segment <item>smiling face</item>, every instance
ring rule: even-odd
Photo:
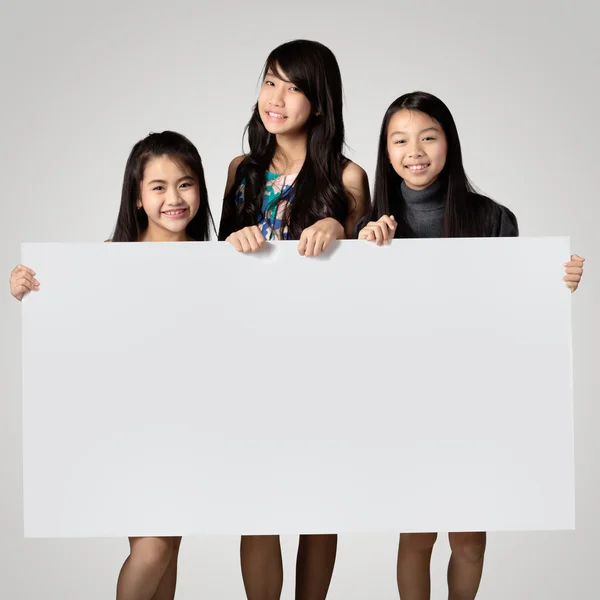
[[[413,110],[401,109],[392,116],[389,122],[387,132],[387,148],[389,160],[394,170],[405,182],[407,186],[415,190],[424,189],[437,180],[446,163],[447,149],[447,142],[445,133],[439,123],[426,114]]]
[[[145,166],[143,177],[140,187],[140,195],[137,201],[137,209],[143,209],[148,217],[148,227],[143,237],[144,241],[160,240],[169,241],[181,241],[187,239],[186,232],[186,227],[197,213],[200,205],[200,197],[198,181],[191,170],[186,166],[178,163],[168,156],[159,156],[149,159]]]
[[[262,122],[269,133],[277,135],[296,135],[303,132],[311,115],[312,108],[310,102],[299,88],[289,81],[285,73],[280,70],[269,69],[265,76],[258,100],[258,109]]]

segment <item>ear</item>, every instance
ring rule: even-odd
[[[139,196],[138,199],[136,201],[136,207],[137,209],[141,209],[142,208],[142,204],[141,199]]]

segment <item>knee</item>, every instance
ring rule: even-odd
[[[468,533],[449,533],[449,540],[452,554],[468,562],[480,562],[484,556],[486,544],[486,534],[479,532],[472,532]]]
[[[431,552],[437,539],[437,533],[408,533],[406,534],[401,534],[400,539],[400,552]]]
[[[172,539],[150,538],[141,538],[132,546],[131,555],[133,561],[149,571],[160,570],[166,569],[173,555],[178,549],[178,545]]]

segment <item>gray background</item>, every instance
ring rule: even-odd
[[[203,157],[214,213],[217,219],[229,160],[241,152],[241,133],[255,99],[260,69],[269,51],[281,42],[298,37],[320,40],[336,52],[345,82],[348,155],[366,169],[372,181],[380,122],[387,105],[402,93],[420,88],[440,96],[449,106],[458,124],[468,173],[481,189],[516,212],[523,235],[571,235],[573,249],[587,258],[584,283],[573,299],[575,382],[577,528],[576,532],[490,534],[481,599],[590,598],[596,597],[597,537],[600,532],[598,462],[600,438],[597,433],[599,381],[591,360],[598,352],[598,321],[591,309],[600,286],[595,266],[600,250],[597,231],[599,194],[596,187],[600,45],[596,28],[599,15],[598,3],[518,2],[369,3],[364,7],[323,3],[200,3],[172,2],[56,2],[51,5],[3,1],[0,15],[2,236],[0,240],[0,271],[7,275],[20,258],[20,241],[94,241],[108,238],[117,213],[123,168],[132,144],[152,130],[177,129],[192,139]],[[117,572],[128,551],[127,540],[24,540],[22,533],[20,363],[20,305],[7,292],[1,296],[0,509],[0,565],[2,598],[83,598],[97,600],[113,597]],[[341,537],[330,598],[395,598],[396,536],[360,536]],[[236,538],[209,537],[184,539],[180,560],[179,598],[243,597]],[[441,535],[432,564],[433,598],[444,598],[448,545]],[[286,574],[283,597],[292,598],[295,537],[283,539]]]

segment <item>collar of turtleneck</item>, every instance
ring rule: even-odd
[[[414,211],[423,212],[438,210],[444,207],[445,200],[442,191],[441,181],[437,180],[426,188],[421,190],[415,190],[407,186],[403,180],[400,187],[402,196],[408,208]]]

